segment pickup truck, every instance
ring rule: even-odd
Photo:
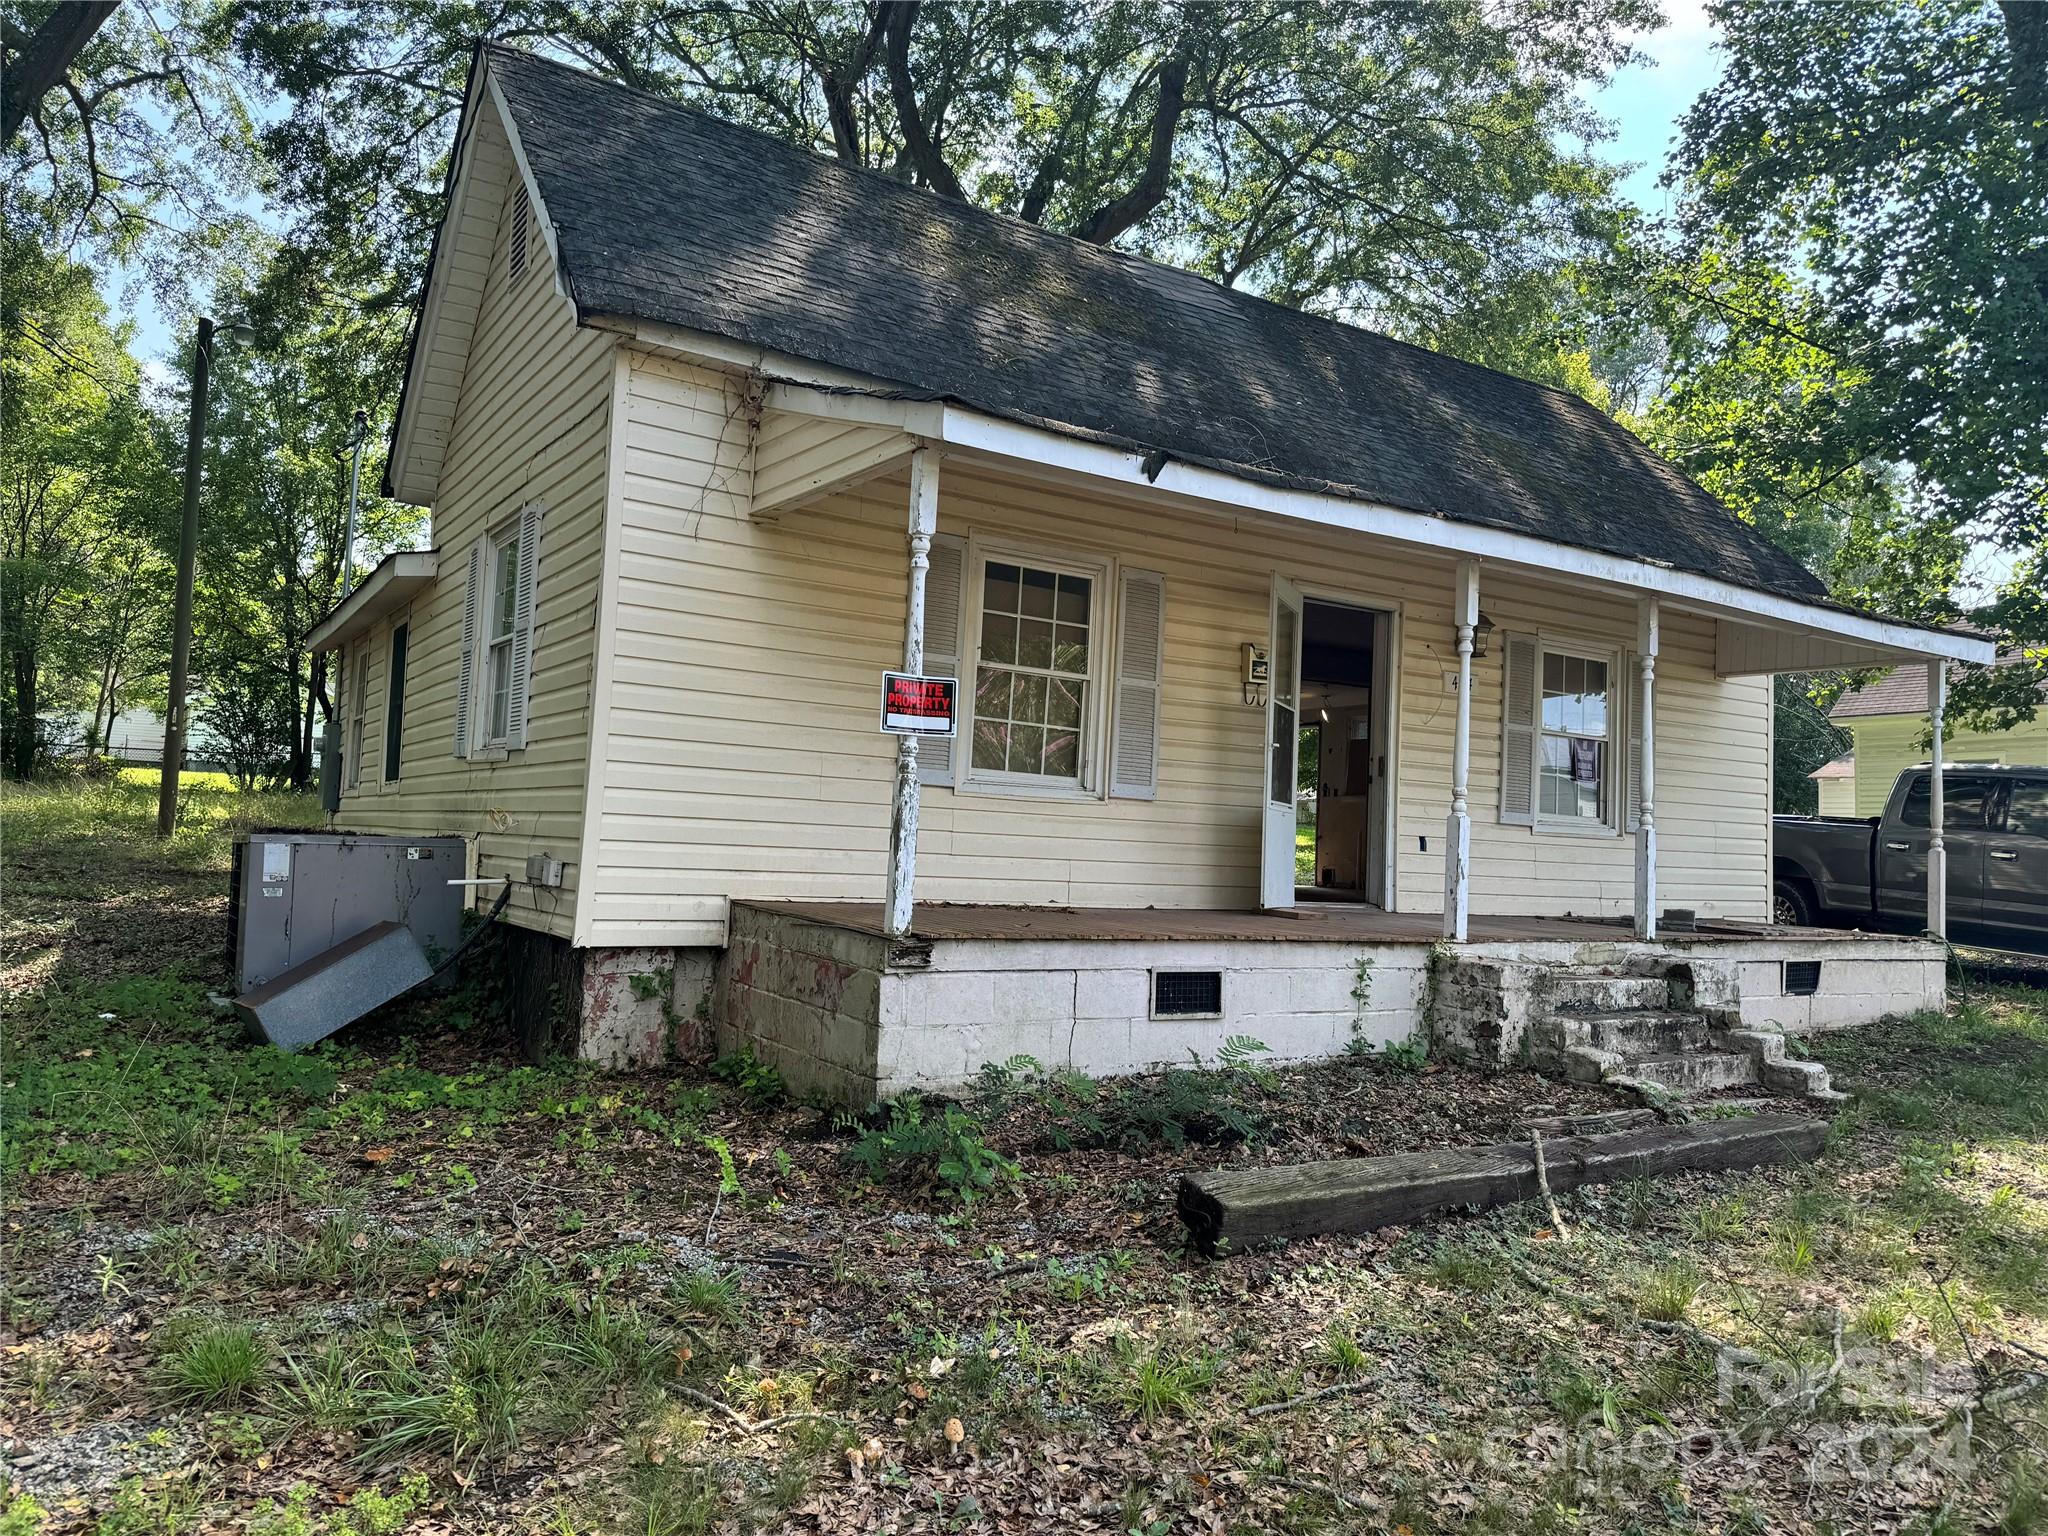
[[[1880,818],[1777,816],[1774,831],[1774,920],[1780,924],[1871,927],[1910,932],[1925,931],[1931,770],[1924,766],[1902,771]],[[1957,942],[2048,954],[2048,767],[1950,767],[1944,771],[1948,933]]]

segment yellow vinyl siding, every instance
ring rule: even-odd
[[[1901,770],[1928,761],[1928,717],[1924,711],[1916,714],[1878,715],[1853,717],[1837,722],[1853,736],[1855,745],[1854,816],[1878,816],[1883,812]],[[2003,732],[1952,731],[1944,743],[1944,760],[1951,762],[1980,762],[2013,765],[2048,765],[2048,715]]]
[[[508,284],[501,216],[516,176],[500,124],[489,115],[478,125],[470,173],[498,176],[500,218],[481,221],[497,230],[433,511],[433,541],[440,554],[439,577],[412,605],[400,780],[380,792],[384,675],[392,624],[380,624],[369,639],[373,671],[362,788],[344,796],[336,826],[397,834],[459,833],[477,838],[477,875],[522,875],[527,854],[548,851],[568,866],[560,891],[515,885],[510,913],[523,924],[569,937],[583,871],[580,849],[590,738],[590,709],[609,439],[613,341],[603,333],[577,330],[572,304],[556,290],[539,241],[518,284]],[[527,745],[501,758],[454,756],[454,720],[468,556],[476,538],[532,500],[543,504]],[[473,708],[487,707],[482,667],[473,681]]]
[[[1825,816],[1856,816],[1856,779],[1851,776],[1818,780],[1818,814]]]
[[[749,422],[737,383],[636,352],[627,378],[608,727],[598,748],[604,780],[586,883],[589,943],[717,943],[729,896],[880,899],[887,853],[893,742],[875,729],[880,673],[900,659],[905,594],[907,477],[899,471],[768,521],[748,517]],[[1265,714],[1242,699],[1239,647],[1267,635],[1270,573],[1279,569],[1316,596],[1400,609],[1397,890],[1402,910],[1440,908],[1454,702],[1441,677],[1456,661],[1450,628],[1453,564],[1396,546],[1248,516],[1211,518],[1004,479],[950,458],[941,471],[939,531],[1163,572],[1167,602],[1157,800],[1023,798],[926,787],[916,889],[920,900],[1245,907],[1256,902]],[[1765,908],[1769,775],[1768,682],[1714,678],[1712,625],[1667,613],[1660,687],[1658,816],[1663,900],[1714,914],[1761,918]],[[1486,569],[1481,604],[1497,627],[1493,653],[1476,664],[1472,769],[1474,912],[1623,914],[1633,898],[1633,839],[1550,834],[1498,825],[1501,631],[1530,629],[1622,650],[1634,643],[1634,605]]]

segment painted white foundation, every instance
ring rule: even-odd
[[[736,904],[714,1005],[720,1050],[746,1046],[778,1067],[793,1090],[862,1105],[909,1090],[946,1091],[967,1085],[984,1064],[1028,1055],[1044,1067],[1107,1076],[1214,1058],[1230,1036],[1251,1036],[1266,1045],[1272,1062],[1314,1060],[1406,1039],[1421,1029],[1432,950],[1428,945],[1323,940],[942,940],[912,945],[798,916]],[[1822,937],[1598,942],[1527,941],[1459,946],[1458,956],[1522,967],[1566,965],[1621,972],[1680,959],[1689,966],[1702,1004],[1747,1027],[1796,1031],[1862,1022],[1942,1004],[1945,983],[1941,948],[1927,941],[1833,935]],[[1153,1018],[1150,1008],[1153,970],[1214,969],[1222,972],[1222,1011],[1214,1018]],[[1809,998],[1784,994],[1783,960],[1821,958],[1821,989]]]

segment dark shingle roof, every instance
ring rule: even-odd
[[[1610,418],[1577,397],[1241,293],[1167,266],[1107,250],[857,170],[684,107],[512,49],[488,52],[552,225],[578,312],[685,326],[887,381],[906,392],[1292,487],[1324,491],[1668,565],[1805,600],[1824,595],[1818,580]]]
[[[1843,694],[1829,710],[1829,718],[1835,720],[1903,714],[1926,714],[1930,706],[1928,676],[1924,666],[1907,665],[1899,667],[1876,681]],[[1993,664],[1998,667],[2023,665],[2026,658],[2019,650],[2006,650],[1999,653]],[[1949,668],[1951,683],[1964,675],[1965,669],[1952,663]],[[1990,637],[1980,630],[1970,629],[1965,632]],[[2043,695],[2048,698],[2048,684],[2043,685]]]

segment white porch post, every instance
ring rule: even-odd
[[[1455,615],[1458,674],[1452,766],[1452,799],[1446,827],[1444,937],[1463,943],[1468,935],[1470,828],[1468,797],[1471,733],[1472,656],[1479,601],[1478,561],[1466,560],[1458,564]]]
[[[1946,664],[1940,660],[1928,664],[1930,711],[1932,738],[1927,886],[1927,929],[1936,936],[1946,938],[1946,875],[1944,768],[1944,721],[1946,701]]]
[[[908,539],[910,559],[903,670],[913,675],[922,672],[927,578],[931,542],[935,531],[938,484],[938,458],[933,448],[920,446],[911,457]],[[890,859],[887,879],[885,931],[894,938],[909,932],[912,911],[919,810],[918,747],[916,736],[904,735],[898,738]]]
[[[1654,810],[1654,715],[1655,677],[1660,635],[1659,601],[1652,596],[1639,603],[1638,646],[1640,673],[1637,740],[1633,746],[1638,755],[1640,789],[1635,854],[1635,932],[1638,939],[1654,939],[1657,935],[1657,858]]]

